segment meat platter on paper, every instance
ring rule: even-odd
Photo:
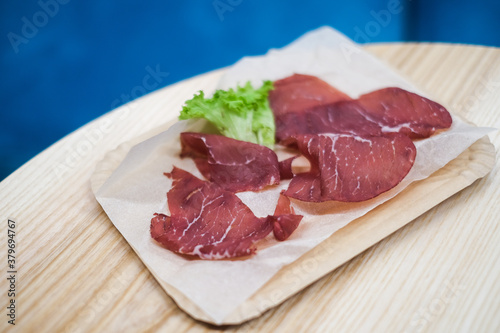
[[[195,90],[180,109],[164,111],[180,118],[166,130],[138,143],[124,144],[104,159],[96,172],[102,181],[93,188],[97,199],[112,222],[167,292],[184,309],[194,317],[215,324],[238,323],[258,315],[264,309],[245,305],[281,271],[292,265],[342,228],[390,200],[397,200],[399,194],[413,183],[424,180],[456,158],[491,130],[468,125],[436,100],[419,90],[385,64],[333,29],[321,28],[303,36],[285,48],[270,51],[264,56],[244,58],[226,70],[210,91]],[[299,291],[290,287],[286,295]]]
[[[284,242],[298,226],[302,216],[294,214],[292,199],[308,202],[338,201],[345,202],[357,202],[371,199],[395,187],[407,175],[414,163],[417,151],[412,139],[422,139],[451,126],[452,117],[444,107],[426,98],[399,88],[390,87],[371,92],[354,99],[315,76],[296,74],[272,83],[268,82],[256,90],[249,84],[229,92],[217,91],[211,99],[204,99],[201,94],[188,101],[181,114],[182,118],[205,118],[218,129],[218,134],[184,132],[180,134],[181,156],[192,157],[204,180],[174,166],[170,173],[164,173],[174,182],[167,194],[170,216],[157,213],[151,222],[151,236],[166,248],[177,253],[196,256],[202,259],[222,259],[248,256],[256,252],[255,243],[272,233],[279,240]],[[290,178],[288,188],[281,193],[274,214],[259,218],[235,195],[238,191],[259,191]],[[276,142],[297,156],[279,161],[276,153],[265,145],[273,147]],[[309,161],[309,170],[293,172],[293,158],[303,156]],[[241,141],[248,137],[256,142]]]

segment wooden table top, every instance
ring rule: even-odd
[[[15,328],[8,323],[7,290],[12,287],[6,277],[0,280],[0,291],[4,307],[0,330],[11,329],[26,332],[113,332],[164,331],[168,332],[247,331],[299,331],[458,332],[500,332],[500,177],[497,166],[487,176],[435,207],[412,222],[291,298],[257,318],[241,325],[218,328],[196,321],[177,307],[160,286],[105,214],[91,192],[89,179],[96,165],[109,150],[175,118],[177,114],[164,111],[177,110],[196,90],[213,88],[223,70],[218,70],[164,88],[106,114],[69,135],[42,152],[0,183],[0,199],[2,251],[8,252],[8,219],[15,221],[15,297],[16,313]],[[461,116],[478,125],[500,128],[500,49],[475,46],[434,44],[378,44],[365,47]],[[489,135],[499,156],[500,135],[497,131]],[[9,276],[5,253],[4,276]]]

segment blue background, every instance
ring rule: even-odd
[[[95,118],[127,101],[122,95],[131,93],[132,88],[141,84],[148,67],[170,73],[162,78],[158,88],[207,71],[232,64],[243,56],[262,54],[272,47],[282,47],[309,30],[325,25],[332,26],[358,42],[419,41],[435,41],[500,46],[500,1],[496,0],[420,0],[401,0],[301,1],[228,0],[186,1],[155,1],[143,2],[127,0],[117,1],[40,0],[36,1],[0,0],[0,181],[35,155],[62,137]],[[139,97],[144,91],[136,91],[133,97]]]

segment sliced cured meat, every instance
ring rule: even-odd
[[[436,130],[450,128],[452,121],[451,116],[447,110],[439,104],[417,94],[395,87],[381,89],[362,95],[359,99],[355,100],[314,76],[297,74],[275,82],[275,88],[269,95],[270,105],[275,117],[277,142],[286,145],[291,145],[293,135],[301,134],[342,133],[351,134],[377,136],[387,133],[401,133],[413,138],[425,138],[431,136]]]
[[[181,134],[181,141],[182,147],[181,156],[191,156],[194,160],[200,172],[209,180],[219,185],[226,190],[233,192],[248,191],[255,191],[260,190],[269,185],[275,185],[279,183],[280,177],[280,172],[277,155],[274,151],[264,146],[248,142],[237,140],[219,135],[186,132]]]
[[[273,216],[270,216],[271,221],[273,228],[273,233],[276,239],[280,241],[286,240],[297,228],[299,224],[303,217],[302,215],[296,215],[293,206],[292,206],[289,198],[282,193],[280,194],[277,205]]]
[[[444,107],[439,104],[417,94],[409,92],[399,88],[391,87],[382,89],[360,96],[359,101],[365,111],[364,115],[369,120],[378,123],[381,127],[383,132],[398,132],[406,135],[412,138],[425,138],[430,136],[438,129],[445,129],[450,127],[452,123],[452,119],[450,114]]]
[[[276,138],[281,144],[289,146],[294,141],[293,136],[300,134],[319,134],[323,133],[350,134],[377,136],[383,135],[382,128],[378,123],[368,120],[365,115],[366,112],[361,104],[354,100],[349,101],[342,101],[330,104],[319,105],[299,112],[286,114],[276,117]]]
[[[414,162],[416,154],[416,149],[412,141],[407,136],[397,133],[381,137],[358,136],[339,134],[302,135],[295,138],[298,148],[310,162],[311,168],[309,172],[295,175],[285,193],[289,197],[311,202],[320,202],[332,200],[347,202],[356,202],[370,199],[394,187],[404,178],[411,168]]]
[[[292,166],[293,161],[300,155],[296,155],[298,156],[293,156],[284,160],[280,161],[279,162],[280,178],[281,180],[292,179],[293,175]]]
[[[299,74],[295,74],[284,79],[278,80],[273,83],[274,89],[269,94],[269,102],[275,116],[291,113],[300,112],[306,109],[319,105],[328,104],[343,100],[351,100],[349,96],[333,87],[326,82],[314,76]]]
[[[177,253],[197,256],[203,259],[219,259],[245,256],[253,254],[256,250],[254,243],[268,235],[273,229],[269,218],[257,218],[247,206],[233,193],[225,190],[216,184],[201,180],[184,170],[174,167],[171,173],[165,174],[173,180],[172,187],[167,194],[168,204],[171,216],[156,214],[151,221],[150,233],[153,238],[168,249]]]
[[[295,231],[303,217],[304,216],[292,214],[288,214],[285,215],[270,216],[273,228],[273,233],[276,239],[280,241],[283,241],[289,238],[291,234]]]
[[[275,118],[276,132],[276,136],[277,142],[287,145],[285,140],[294,134],[304,134],[311,133],[309,126],[310,122],[306,111],[316,106],[335,103],[339,101],[352,100],[349,96],[333,87],[324,81],[314,76],[299,74],[295,74],[286,78],[274,82],[274,88],[269,94],[269,102]]]

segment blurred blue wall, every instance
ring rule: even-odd
[[[38,1],[0,0],[0,180],[38,153],[62,137],[95,118],[127,101],[121,94],[131,94],[131,89],[141,83],[148,70],[158,70],[169,75],[160,75],[158,88],[213,69],[232,64],[244,55],[264,54],[269,48],[284,46],[307,31],[323,25],[330,25],[359,42],[412,41],[434,41],[467,43],[500,46],[500,2],[492,0],[454,0],[432,1],[405,0],[297,1],[229,0],[185,1],[155,1],[143,2],[127,0],[113,1],[42,0]],[[143,93],[138,91],[136,97]]]

